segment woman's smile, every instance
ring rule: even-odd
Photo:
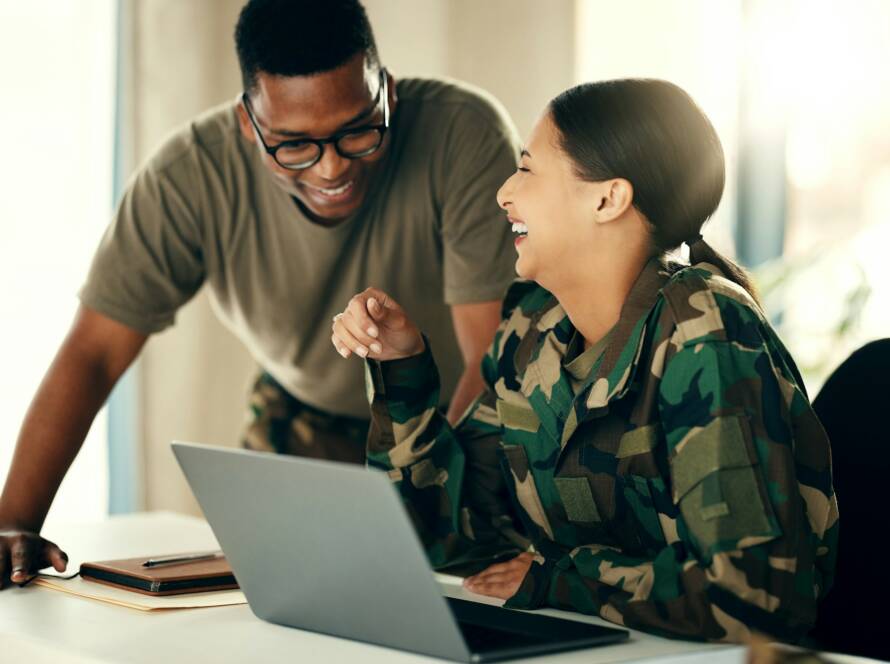
[[[508,216],[507,221],[511,224],[513,232],[518,234],[513,245],[517,246],[528,236],[528,228],[526,224],[518,219]]]

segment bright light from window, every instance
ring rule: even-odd
[[[767,304],[770,315],[782,312],[782,336],[805,373],[808,386],[815,391],[829,372],[857,346],[873,338],[890,336],[890,276],[886,254],[890,239],[890,68],[890,3],[885,0],[860,0],[848,3],[824,0],[671,0],[628,0],[618,3],[577,0],[578,79],[592,80],[637,76],[663,77],[684,87],[708,114],[720,135],[727,156],[727,186],[721,207],[704,232],[706,238],[731,256],[740,111],[745,114],[746,139],[784,142],[787,180],[784,184],[787,196],[786,239],[782,265],[765,267],[764,282],[777,273],[785,276]]]
[[[726,157],[727,181],[722,203],[713,218],[706,224],[704,235],[714,246],[730,255],[734,254],[732,235],[735,213],[734,209],[738,134],[739,78],[738,68],[742,22],[740,0],[673,0],[669,2],[650,0],[624,0],[620,2],[605,3],[594,0],[577,0],[576,42],[577,46],[576,77],[581,82],[633,77],[661,78],[677,84],[689,93],[709,117],[720,137]]]
[[[0,305],[3,331],[0,347],[0,481],[4,481],[23,415],[68,327],[77,305],[76,294],[98,240],[111,215],[116,3],[112,0],[56,0],[3,3],[0,13],[0,60],[3,64],[4,101],[1,107],[4,157],[0,165],[3,194],[0,205]],[[91,519],[107,513],[107,463],[104,411],[97,421],[56,499],[48,520]]]
[[[815,390],[831,370],[854,349],[869,340],[890,335],[890,273],[885,255],[890,237],[890,70],[890,4],[884,0],[859,0],[849,3],[807,0],[753,1],[747,37],[755,48],[749,48],[762,107],[785,124],[788,210],[785,250],[785,259],[800,265],[784,293],[785,307],[782,334]]]

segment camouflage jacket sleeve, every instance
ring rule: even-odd
[[[497,456],[501,433],[490,384],[496,366],[490,356],[484,357],[482,369],[488,387],[453,429],[437,408],[439,396],[439,375],[428,346],[422,354],[407,359],[385,362],[367,361],[367,379],[372,410],[372,423],[368,440],[368,465],[388,471],[401,495],[434,568],[474,560],[488,560],[499,555],[517,551],[528,546],[513,528],[509,501]]]
[[[580,546],[567,553],[542,551],[545,560],[534,563],[516,595],[506,604],[517,609],[547,605],[596,614],[614,622],[668,636],[740,642],[753,630],[793,641],[806,633],[815,620],[817,600],[830,583],[837,540],[837,507],[832,488],[827,439],[815,417],[809,418],[809,403],[773,363],[780,355],[725,340],[692,344],[674,344],[662,377],[657,409],[666,444],[664,463],[670,502],[660,508],[668,545],[650,556],[634,557],[603,545]],[[800,459],[814,461],[804,475]]]

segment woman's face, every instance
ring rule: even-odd
[[[514,224],[515,244],[518,254],[515,270],[520,277],[534,280],[549,290],[580,272],[580,264],[596,260],[597,232],[594,213],[602,184],[583,181],[575,174],[571,160],[558,147],[558,132],[548,112],[535,124],[526,147],[522,152],[518,169],[502,186],[497,195],[498,204],[507,212],[509,222]]]

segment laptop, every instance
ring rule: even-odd
[[[173,451],[255,615],[265,621],[460,662],[488,662],[616,643],[628,639],[628,631],[444,597],[398,493],[385,473],[359,466],[174,441]]]

